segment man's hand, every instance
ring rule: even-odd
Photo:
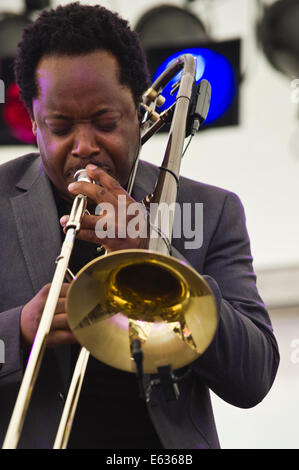
[[[40,322],[51,284],[46,284],[23,308],[21,314],[21,327],[22,343],[25,348],[31,347]],[[72,333],[68,324],[65,306],[66,293],[71,285],[65,282],[62,286],[49,334],[47,338],[47,347],[54,347],[63,344],[72,344],[77,342],[77,341]]]
[[[69,190],[74,196],[78,194],[84,194],[99,207],[103,209],[98,215],[85,215],[82,219],[80,232],[77,236],[79,239],[103,245],[107,252],[110,252],[123,249],[135,249],[140,247],[141,239],[139,235],[146,227],[145,209],[142,210],[142,205],[137,206],[136,202],[121,186],[117,181],[103,170],[94,165],[87,165],[86,169],[90,178],[99,184],[93,184],[86,182],[79,182],[73,183],[69,186]],[[133,208],[139,207],[139,215],[136,228],[131,222],[131,231],[128,231],[128,224],[136,214],[134,211],[128,214],[130,205]],[[99,231],[95,225],[102,221],[103,223],[103,231],[107,233],[107,229],[111,228],[112,230],[108,236],[99,236]],[[69,216],[63,216],[60,220],[61,225],[65,227]],[[106,210],[108,206],[111,208]]]

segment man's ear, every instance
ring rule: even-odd
[[[142,102],[138,106],[138,117],[140,126],[141,126],[145,113],[145,109]]]
[[[37,132],[37,126],[36,121],[31,119],[32,127],[32,131],[35,136],[36,136]]]

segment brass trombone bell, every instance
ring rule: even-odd
[[[77,340],[97,359],[113,367],[130,372],[135,372],[135,365],[131,355],[131,345],[134,339],[140,339],[143,353],[143,369],[145,373],[157,373],[157,368],[164,365],[170,365],[173,370],[183,367],[197,358],[206,350],[215,334],[218,321],[216,304],[211,289],[205,281],[194,269],[178,259],[152,251],[139,249],[117,251],[90,262],[80,271],[71,285],[67,295],[67,309],[69,324]]]

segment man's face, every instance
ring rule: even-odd
[[[46,173],[64,199],[71,200],[71,195],[66,188],[73,180],[74,172],[90,163],[96,164],[117,180],[123,187],[127,182],[132,165],[138,152],[139,142],[139,123],[138,114],[131,91],[128,87],[119,83],[119,67],[116,59],[109,51],[100,50],[85,55],[71,56],[44,56],[37,65],[36,76],[38,87],[38,97],[33,100],[33,129],[36,135],[44,169]]]

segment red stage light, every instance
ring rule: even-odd
[[[27,110],[22,102],[19,97],[19,89],[16,83],[12,83],[7,90],[6,97],[6,101],[4,105],[3,114],[3,119],[5,123],[8,127],[13,137],[27,144],[31,144],[31,145],[36,143],[36,139],[32,131],[32,126],[29,114]]]

